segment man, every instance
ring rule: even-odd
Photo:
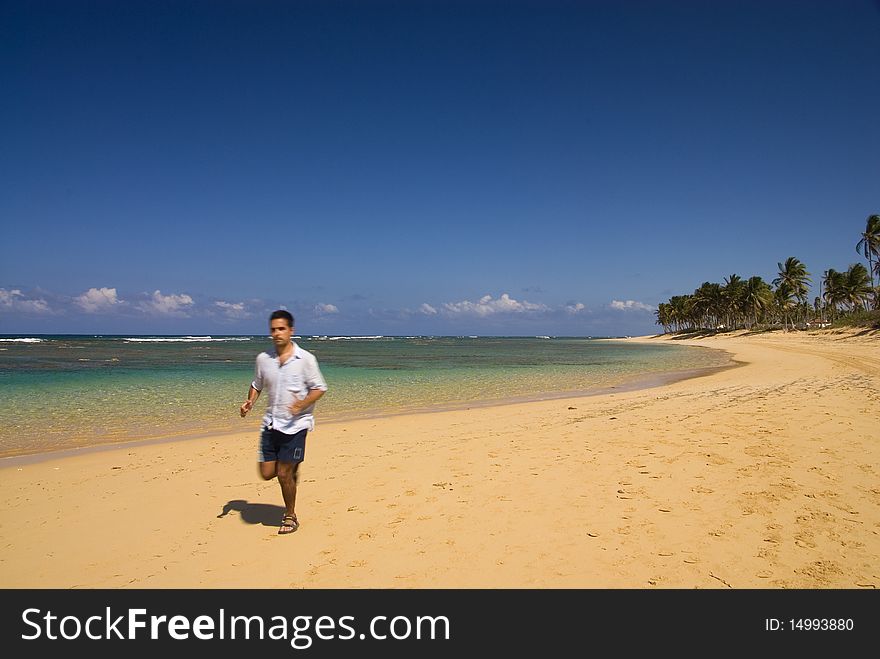
[[[247,399],[240,409],[241,417],[245,417],[265,389],[269,402],[262,423],[258,457],[260,476],[268,481],[277,476],[286,508],[278,534],[290,534],[299,528],[295,507],[299,464],[304,460],[306,433],[314,428],[314,403],[326,392],[327,387],[314,356],[293,342],[294,318],[287,310],[279,310],[272,313],[269,320],[270,335],[275,349],[260,353],[256,358],[255,376],[249,390]]]

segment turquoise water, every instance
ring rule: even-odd
[[[237,411],[247,392],[257,353],[272,346],[266,336],[238,337],[0,336],[0,455],[25,454],[138,439],[250,429],[256,430],[263,408],[242,421]],[[296,342],[316,355],[330,390],[317,405],[318,421],[515,398],[539,398],[561,392],[588,392],[663,373],[721,366],[729,363],[726,353],[684,346],[635,344],[584,338],[455,337],[298,337]]]

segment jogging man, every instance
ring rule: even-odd
[[[314,403],[328,390],[315,357],[292,341],[294,333],[294,318],[287,310],[279,310],[272,313],[269,320],[270,335],[275,348],[261,353],[256,357],[255,376],[249,390],[247,399],[240,407],[241,418],[246,416],[264,390],[267,397],[267,407],[262,423],[258,456],[260,476],[268,481],[277,476],[286,508],[278,534],[288,534],[298,530],[299,524],[295,511],[299,464],[304,460],[306,435],[314,426]]]

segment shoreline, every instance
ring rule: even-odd
[[[318,417],[317,422],[323,426],[361,420],[382,419],[403,416],[521,404],[525,403],[596,396],[610,393],[654,388],[682,380],[701,377],[741,365],[731,358],[727,365],[642,374],[624,380],[617,384],[583,390],[566,390],[506,397],[498,399],[479,399],[471,401],[460,401],[374,413],[351,413],[328,417]],[[246,430],[231,428],[211,430],[200,432],[187,432],[88,444],[73,447],[28,453],[11,453],[0,456],[0,468],[32,464],[95,452],[119,450],[141,446],[197,440],[209,437],[225,437],[237,435]],[[724,352],[728,351],[704,346],[694,346]],[[256,436],[258,427],[248,429]]]
[[[7,588],[415,588],[880,588],[880,449],[876,421],[880,416],[880,334],[833,338],[796,335],[706,337],[687,339],[702,346],[728,350],[742,366],[649,388],[590,396],[319,424],[310,439],[296,507],[302,527],[291,537],[276,535],[282,509],[277,483],[257,479],[253,431],[104,451],[0,469],[0,493],[8,503],[0,516],[6,547],[0,558],[0,584]],[[265,563],[281,566],[267,578]]]

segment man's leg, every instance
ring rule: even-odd
[[[296,516],[295,507],[299,465],[304,456],[305,442],[307,431],[303,430],[289,437],[277,431],[264,434],[260,456],[264,461],[259,461],[259,469],[261,477],[266,481],[277,476],[285,505],[285,513],[278,533],[284,534],[296,531],[299,525]],[[276,460],[268,460],[269,457],[276,457]]]
[[[277,476],[281,489],[286,508],[286,514],[291,515],[295,517],[295,506],[298,478],[298,473],[299,463],[282,462],[280,460],[277,464]]]
[[[279,533],[284,534],[298,530],[299,524],[295,512],[295,506],[298,478],[298,474],[299,462],[293,463],[279,461],[277,465],[277,477],[281,488],[286,510]]]
[[[295,506],[299,463],[293,463],[280,461],[258,462],[261,477],[265,480],[270,480],[277,476],[285,505],[285,512],[284,517],[293,519],[293,525],[288,523],[286,528],[282,524],[283,532],[290,532],[299,527],[295,512]]]
[[[275,441],[275,436],[272,430],[263,428],[261,432],[258,456],[258,465],[260,476],[265,480],[270,480],[276,476],[277,471],[276,462],[278,455],[278,447]]]

